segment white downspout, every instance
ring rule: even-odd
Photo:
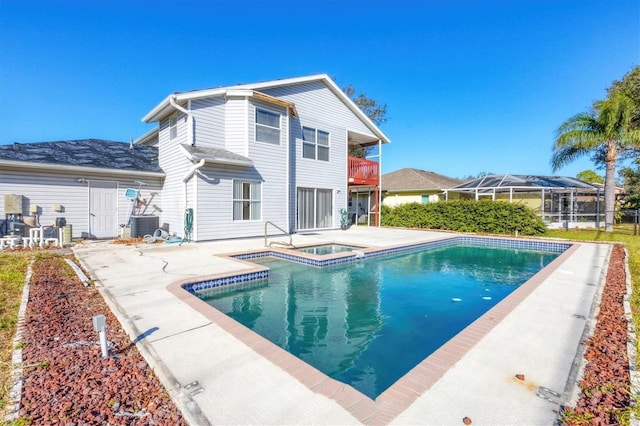
[[[286,153],[286,182],[285,186],[286,190],[285,206],[286,216],[286,228],[290,234],[292,230],[291,223],[290,198],[292,187],[291,189],[290,172],[291,165],[290,150],[290,146],[292,142],[291,120],[290,110],[287,107],[287,130]],[[248,126],[245,131],[247,131],[246,142],[247,150],[249,145],[248,140]],[[247,114],[247,123],[248,121],[248,108],[246,108]],[[293,143],[295,143],[294,139]]]
[[[197,170],[204,166],[205,162],[205,159],[201,159],[198,163],[194,164],[184,177],[183,176],[182,181],[184,184],[184,200],[185,210],[187,207],[187,183],[192,176],[197,172]]]
[[[184,209],[185,213],[188,207],[187,190],[187,186],[188,182],[193,175],[205,164],[205,160],[201,159],[198,163],[194,164],[184,177],[182,179],[183,185],[184,183],[183,189]]]
[[[169,99],[170,104],[177,110],[187,115],[187,141],[191,144],[189,145],[195,146],[195,142],[193,128],[193,119],[192,114],[190,109],[186,109],[179,105],[176,101],[176,95],[171,95]]]

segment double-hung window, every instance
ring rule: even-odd
[[[322,161],[329,161],[329,133],[324,131],[308,127],[303,127],[303,148],[302,153],[304,158],[321,160]]]
[[[243,181],[239,180],[233,180],[233,220],[241,221],[261,220],[261,186],[260,182]]]
[[[262,109],[256,108],[255,125],[255,140],[259,142],[263,142],[278,145],[280,144],[281,122],[279,113],[274,112]]]

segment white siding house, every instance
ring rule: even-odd
[[[136,214],[157,216],[159,226],[171,234],[197,241],[263,236],[266,228],[270,234],[303,231],[340,228],[340,210],[347,208],[352,179],[348,174],[349,145],[381,145],[390,141],[335,84],[326,74],[302,77],[171,94],[150,111],[142,121],[157,124],[153,129],[131,144],[93,139],[0,146],[0,196],[20,196],[21,207],[10,212],[0,202],[0,236],[6,234],[8,221],[30,217],[41,225],[54,224],[61,219],[72,226],[73,238],[115,238],[129,221],[135,205]],[[127,188],[140,192],[135,204],[127,196]]]
[[[133,210],[139,215],[159,215],[162,203],[161,191],[164,175],[158,166],[157,149],[143,146],[133,146],[126,143],[91,139],[81,140],[33,143],[0,146],[0,236],[9,233],[9,227],[16,223],[24,223],[51,228],[64,223],[72,233],[68,238],[114,238],[120,234],[121,225],[126,225]],[[127,198],[125,194],[127,189],[139,190],[139,204]],[[20,200],[21,206],[8,208],[14,199]]]
[[[142,118],[146,123],[159,123],[157,138],[145,136],[143,143],[156,144],[159,151],[160,165],[166,176],[163,189],[163,200],[169,200],[160,213],[161,222],[169,224],[172,230],[181,228],[187,211],[193,214],[192,236],[193,241],[262,236],[268,221],[287,232],[338,228],[340,224],[339,210],[347,207],[348,188],[347,161],[349,144],[381,144],[390,141],[335,84],[326,74],[171,94]],[[267,228],[269,233],[279,233],[275,226]]]

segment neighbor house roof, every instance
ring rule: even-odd
[[[451,190],[466,190],[504,188],[530,188],[534,189],[547,188],[555,189],[572,188],[579,188],[592,190],[597,188],[595,186],[575,178],[570,177],[558,176],[526,175],[498,174],[500,175],[491,174],[468,182],[463,183],[451,188]]]
[[[182,92],[176,92],[168,96],[142,118],[143,122],[150,123],[158,121],[176,109],[171,105],[171,100],[180,105],[184,105],[190,100],[230,95],[239,96],[251,96],[269,102],[276,102],[288,108],[295,115],[295,105],[291,103],[260,93],[260,90],[313,82],[323,82],[370,130],[377,137],[385,144],[391,141],[335,83],[327,74],[317,74],[315,75],[245,84]]]
[[[431,190],[439,190],[452,187],[461,183],[462,181],[458,179],[448,177],[434,172],[421,170],[412,168],[404,168],[393,172],[382,175],[382,191],[408,191]]]
[[[3,166],[49,168],[97,169],[109,172],[123,172],[163,174],[158,161],[158,151],[155,147],[112,141],[96,139],[83,139],[48,142],[26,143],[16,143],[0,146],[0,158]]]

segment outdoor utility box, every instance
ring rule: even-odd
[[[134,238],[139,237],[143,237],[146,235],[154,235],[155,230],[159,228],[159,216],[144,215],[142,216],[131,216],[131,237]]]
[[[14,194],[4,194],[4,206],[5,214],[17,215],[22,215],[23,213],[22,207],[23,201],[23,196]]]
[[[29,209],[30,214],[37,214],[38,210],[38,205],[34,204],[30,204]]]

